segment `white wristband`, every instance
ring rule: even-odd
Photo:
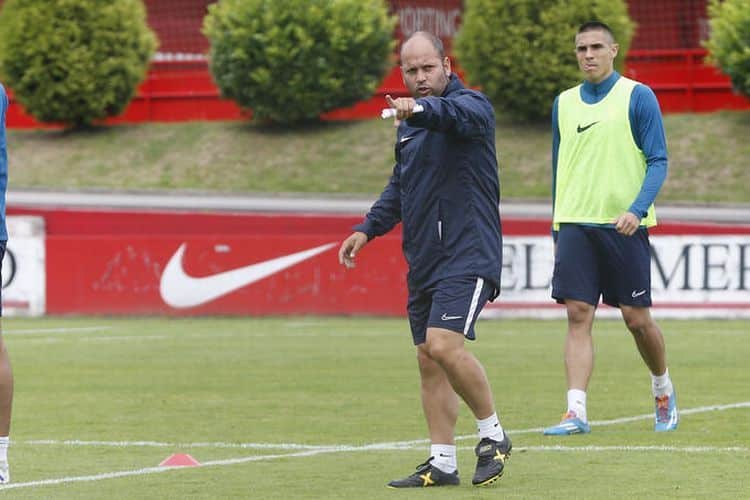
[[[396,116],[397,110],[393,108],[384,108],[381,112],[381,118],[383,119],[392,118]],[[412,110],[413,113],[419,113],[424,111],[423,105],[416,104]]]

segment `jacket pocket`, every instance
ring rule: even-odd
[[[432,215],[433,221],[432,241],[433,251],[442,256],[448,255],[455,249],[455,237],[457,229],[455,221],[455,215],[450,212],[452,205],[449,201],[443,199],[439,199],[436,205],[435,211]]]

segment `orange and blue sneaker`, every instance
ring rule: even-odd
[[[560,423],[554,426],[544,429],[543,434],[546,435],[566,435],[590,433],[590,425],[582,420],[573,411],[569,411],[564,414]]]
[[[447,486],[455,486],[460,484],[459,478],[457,469],[454,473],[445,472],[430,464],[434,457],[430,457],[427,461],[417,466],[416,471],[405,478],[391,481],[386,485],[391,488],[413,488],[424,487]]]
[[[655,424],[654,431],[659,432],[672,431],[676,429],[679,421],[679,417],[676,400],[676,395],[674,391],[670,394],[655,397]]]
[[[0,484],[5,484],[10,483],[9,464],[5,461],[0,461]]]

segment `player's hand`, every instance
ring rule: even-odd
[[[360,249],[366,245],[368,241],[367,235],[362,232],[355,232],[346,239],[341,244],[338,255],[340,264],[344,265],[348,269],[355,268],[355,258]]]
[[[396,116],[393,124],[397,127],[401,120],[407,119],[413,115],[413,110],[416,105],[416,100],[410,97],[405,97],[394,99],[389,95],[386,95],[385,98],[387,102],[388,106],[396,110]]]
[[[626,212],[618,217],[614,222],[616,230],[621,234],[628,236],[632,236],[638,229],[640,225],[641,219],[637,216],[631,212]]]

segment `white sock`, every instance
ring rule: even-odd
[[[504,439],[503,429],[498,419],[497,413],[493,413],[492,415],[484,419],[476,420],[478,428],[478,432],[480,440],[486,437],[498,442]]]
[[[7,455],[8,447],[10,443],[9,437],[7,436],[3,436],[5,437],[0,437],[0,462],[6,462],[7,464]]]
[[[587,395],[585,391],[577,389],[570,389],[567,393],[567,403],[568,405],[567,410],[575,413],[577,417],[584,422],[587,422],[587,416],[586,403]]]
[[[457,470],[456,445],[432,444],[430,450],[430,454],[433,458],[431,464],[442,471],[448,473],[452,473]]]
[[[652,392],[655,397],[671,394],[673,391],[673,386],[667,369],[664,374],[659,376],[651,374],[652,382]]]

